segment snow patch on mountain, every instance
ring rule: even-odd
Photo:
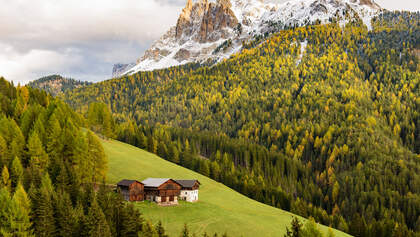
[[[293,0],[280,4],[274,0],[188,0],[176,24],[147,50],[143,56],[137,60],[136,65],[124,71],[119,75],[130,74],[140,71],[146,71],[180,65],[192,62],[209,63],[216,63],[242,50],[242,43],[250,40],[259,35],[278,31],[287,27],[305,25],[317,22],[322,23],[329,23],[333,18],[342,25],[353,19],[361,19],[366,26],[371,30],[371,19],[382,10],[373,0]]]

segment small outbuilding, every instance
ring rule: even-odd
[[[174,205],[178,204],[178,196],[180,195],[180,191],[182,186],[173,179],[165,178],[149,178],[141,182],[144,184],[145,196],[146,200],[153,201],[161,205]]]
[[[197,180],[174,180],[178,183],[181,184],[182,187],[180,193],[180,199],[189,202],[194,202],[198,201],[198,191],[200,184],[201,183]]]
[[[144,199],[144,184],[138,181],[134,180],[130,180],[124,179],[117,183],[117,188],[119,189],[123,196],[126,201],[143,201]]]

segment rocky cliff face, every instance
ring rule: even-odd
[[[188,0],[178,19],[176,25],[152,45],[141,58],[137,60],[136,65],[129,68],[118,67],[117,75],[134,73],[138,71],[158,69],[193,62],[201,62],[208,61],[217,62],[241,50],[242,42],[252,40],[255,36],[270,32],[274,32],[288,26],[298,26],[319,21],[326,24],[332,19],[337,19],[341,25],[358,16],[370,29],[370,20],[382,9],[372,0],[294,0],[281,4],[274,0]]]
[[[225,30],[227,28],[233,28],[239,23],[235,15],[231,9],[232,5],[229,0],[219,0],[215,3],[207,0],[202,0],[195,4],[192,4],[192,0],[188,0],[186,7],[183,10],[177,22],[175,33],[175,38],[179,40],[185,39],[191,37],[195,40],[201,43],[213,42],[224,36]]]
[[[136,65],[137,64],[131,63],[133,64],[114,64],[112,71],[112,76],[113,78],[117,77],[128,70],[129,69]]]

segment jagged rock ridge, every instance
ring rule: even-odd
[[[135,66],[121,70],[116,71],[115,76],[179,65],[191,62],[217,62],[241,50],[242,43],[267,32],[274,32],[289,26],[303,25],[317,22],[326,23],[335,18],[342,24],[358,16],[370,29],[370,20],[382,9],[372,0],[294,0],[281,4],[273,0],[199,0],[195,1],[187,0],[187,4],[182,11],[175,26],[154,43],[150,49],[146,51],[142,57],[138,59]]]

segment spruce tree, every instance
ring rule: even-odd
[[[305,224],[301,232],[301,236],[304,237],[323,237],[323,235],[314,219],[311,217]]]
[[[139,234],[139,236],[146,237],[158,237],[158,234],[155,228],[150,221],[146,221],[148,222],[145,222],[142,228],[141,234]]]
[[[102,211],[98,204],[98,203],[95,197],[89,208],[88,213],[85,219],[84,228],[85,228],[83,232],[85,236],[95,236],[110,237],[111,235],[110,229],[108,224]]]
[[[145,136],[143,132],[140,131],[138,137],[139,148],[146,149],[148,145],[148,141],[146,136]]]
[[[180,160],[179,156],[179,152],[175,144],[173,143],[171,143],[169,147],[169,160],[177,164],[179,164]]]
[[[156,230],[159,237],[167,237],[169,236],[165,234],[165,230],[163,226],[161,221],[159,221],[156,227]]]
[[[120,236],[137,237],[139,232],[143,230],[145,224],[143,219],[141,216],[141,214],[138,209],[133,206],[135,205],[130,204],[126,206],[122,206],[120,210],[120,223],[116,223],[120,228]],[[118,202],[121,203],[123,202]]]
[[[8,153],[7,144],[5,139],[0,135],[0,167],[4,167],[2,166],[6,165]]]
[[[4,165],[1,175],[1,182],[0,184],[1,186],[6,188],[6,190],[11,191],[11,181],[10,181],[8,168],[5,166]]]
[[[19,184],[13,197],[12,202],[11,224],[11,228],[15,236],[22,236],[29,237],[34,236],[33,232],[31,228],[32,223],[30,221],[30,217],[31,207],[30,201],[22,185]]]
[[[37,192],[32,208],[34,213],[33,223],[34,221],[35,232],[36,236],[52,236],[56,234],[54,214],[53,199],[53,192],[54,192],[52,184],[48,174],[45,174],[42,178],[41,182],[41,186]]]
[[[11,171],[11,177],[12,185],[17,187],[18,183],[22,183],[23,179],[23,168],[19,158],[17,157],[16,156],[12,162]]]
[[[291,226],[291,231],[287,226],[286,229],[286,234],[283,236],[288,237],[301,237],[302,231],[302,225],[299,220],[295,217],[292,219]]]
[[[50,171],[52,171],[52,177],[56,177],[58,173],[58,169],[60,168],[60,160],[62,163],[62,152],[61,154],[62,148],[62,144],[60,141],[61,129],[60,124],[58,120],[55,115],[56,114],[52,114],[49,119],[46,132],[47,134],[47,142],[46,151],[50,159],[51,163],[50,167]]]
[[[11,215],[12,200],[11,199],[9,191],[4,187],[1,187],[0,190],[0,236],[12,236],[11,223],[10,219]]]
[[[68,194],[63,190],[57,192],[54,199],[55,218],[56,220],[57,234],[58,236],[69,237],[74,235],[77,225],[77,220],[76,216],[72,207],[72,203]]]
[[[88,171],[91,176],[91,180],[88,181],[94,183],[96,182],[104,180],[107,170],[107,161],[105,153],[101,144],[98,138],[90,131],[88,131],[87,136],[88,149],[89,165],[91,165],[91,171]]]
[[[40,170],[40,171],[44,171],[48,166],[49,165],[49,161],[47,153],[45,151],[36,131],[29,136],[27,147],[28,147],[28,154],[30,158],[30,165]]]

